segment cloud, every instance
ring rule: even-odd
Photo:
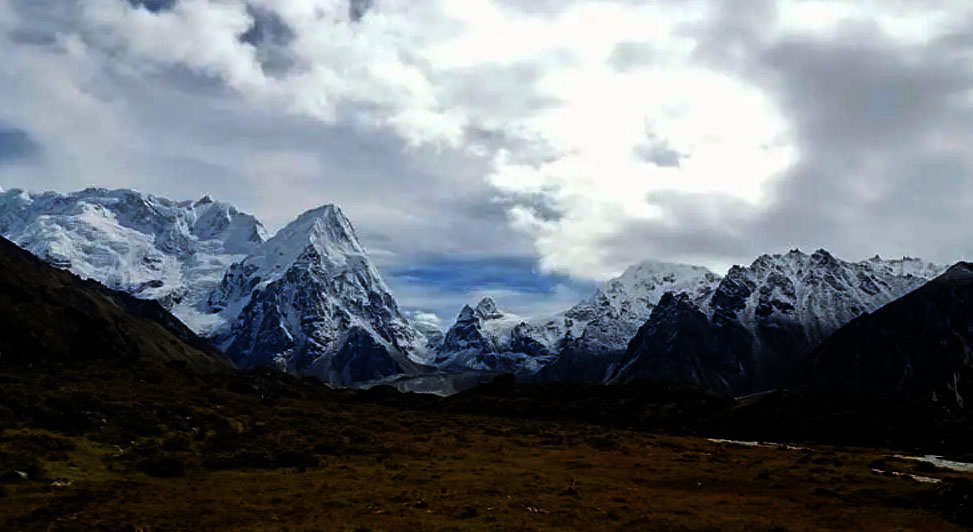
[[[445,324],[442,319],[434,313],[425,312],[417,310],[410,313],[410,317],[413,322],[419,324],[423,324],[430,327],[436,328],[442,330]]]
[[[624,41],[616,44],[607,60],[608,65],[617,71],[624,72],[646,67],[650,66],[664,56],[661,57],[655,50],[652,41]]]
[[[361,20],[373,6],[375,0],[350,0],[349,5],[349,15],[352,21],[356,22],[360,22]]]
[[[657,136],[650,132],[646,141],[642,144],[636,145],[635,150],[636,156],[643,161],[652,163],[660,167],[680,167],[682,159],[687,156],[672,148],[666,140],[658,138]]]
[[[758,28],[746,29],[746,21],[714,22],[721,30],[699,26],[701,59],[761,89],[786,116],[795,155],[792,163],[764,185],[764,200],[754,205],[726,195],[674,191],[646,196],[646,201],[666,211],[656,220],[629,220],[626,227],[607,236],[599,245],[610,261],[632,260],[632,246],[639,244],[650,252],[718,267],[745,261],[757,254],[797,247],[808,249],[825,247],[850,258],[863,258],[878,252],[885,256],[917,255],[947,263],[968,255],[972,242],[963,232],[951,229],[971,222],[973,160],[962,147],[973,139],[966,125],[973,116],[971,48],[955,39],[965,31],[949,24],[910,32],[908,20],[926,28],[927,20],[902,5],[881,17],[877,25],[865,12],[835,13],[822,6],[816,21],[787,19],[787,10],[772,11],[756,25],[797,26],[793,31],[759,37]]]
[[[337,0],[239,1],[184,0],[153,12],[117,0],[79,0],[90,48],[124,53],[126,69],[183,69],[217,79],[249,105],[309,117],[329,127],[391,131],[413,150],[447,150],[488,161],[472,186],[488,204],[508,203],[505,222],[531,240],[544,268],[584,277],[604,277],[620,271],[625,265],[605,263],[595,243],[633,219],[651,219],[663,211],[642,199],[651,193],[668,190],[728,194],[758,202],[763,184],[790,160],[787,145],[775,142],[784,132],[779,114],[761,92],[723,74],[693,64],[693,43],[680,34],[681,27],[708,14],[698,4],[676,7],[666,3],[575,2],[551,12],[551,17],[536,17],[487,0],[458,3],[387,0],[373,4],[365,16],[353,16],[354,6]],[[621,71],[611,65],[621,49],[637,59],[640,41],[661,59],[649,65],[632,64]],[[294,170],[302,174],[296,185],[307,188],[314,179],[306,165],[291,166],[278,178],[291,183]],[[648,30],[659,38],[651,43],[641,41]],[[717,172],[733,173],[732,181],[718,176]]]
[[[19,129],[0,126],[0,164],[30,158],[40,151],[40,146],[24,131]]]
[[[358,0],[16,0],[0,3],[0,42],[6,54],[0,73],[6,105],[0,107],[0,122],[27,135],[39,149],[0,170],[3,186],[70,189],[88,185],[130,186],[183,199],[207,193],[228,198],[278,227],[306,208],[331,201],[343,205],[383,270],[399,272],[444,256],[460,258],[450,267],[486,267],[516,256],[541,272],[534,278],[510,274],[513,290],[496,283],[482,287],[455,276],[439,287],[433,279],[400,282],[401,299],[417,309],[441,296],[452,307],[481,290],[510,291],[514,306],[529,306],[529,295],[553,305],[567,279],[603,279],[642,259],[679,260],[720,267],[772,250],[826,247],[845,257],[916,254],[947,262],[965,256],[973,242],[959,227],[969,226],[973,189],[969,131],[973,18],[963,2],[751,0],[745,2],[590,0],[519,2],[507,0]],[[534,295],[518,278],[548,290]]]

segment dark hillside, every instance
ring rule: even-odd
[[[0,365],[26,368],[54,364],[82,364],[97,359],[138,361],[154,365],[169,363],[202,373],[231,370],[232,366],[226,359],[155,302],[139,300],[127,294],[110,290],[94,282],[82,280],[70,272],[53,268],[5,239],[0,239]]]

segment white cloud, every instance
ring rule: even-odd
[[[768,73],[756,71],[754,56],[787,37],[826,42],[838,39],[851,26],[869,26],[906,50],[924,46],[955,30],[966,9],[960,2],[885,0],[753,0],[748,2],[579,0],[529,3],[506,0],[378,0],[361,21],[352,21],[347,0],[179,0],[172,9],[153,13],[120,0],[78,0],[81,16],[64,35],[60,55],[24,52],[24,60],[0,65],[5,78],[31,80],[10,90],[12,101],[22,102],[24,111],[0,110],[0,117],[31,126],[31,132],[62,166],[78,165],[80,183],[96,175],[119,184],[139,168],[133,151],[184,150],[206,163],[224,167],[253,189],[248,203],[276,226],[314,202],[333,201],[349,206],[350,216],[391,240],[408,242],[416,253],[501,252],[510,236],[490,226],[497,223],[492,199],[501,198],[508,225],[530,241],[544,268],[587,278],[602,278],[621,271],[629,260],[693,258],[713,264],[730,260],[727,250],[689,249],[690,242],[713,244],[714,229],[757,228],[780,199],[772,195],[783,181],[816,178],[791,175],[807,154],[797,131],[809,101],[782,99]],[[279,119],[284,130],[309,132],[307,138],[284,141],[249,131],[225,146],[164,138],[154,143],[129,138],[131,113],[108,95],[90,93],[85,80],[100,79],[95,54],[111,57],[113,69],[149,86],[153,76],[184,68],[217,80],[227,93],[196,100],[190,113],[251,112],[264,124]],[[253,23],[247,4],[277,15],[293,35],[279,46],[289,59],[283,71],[265,72],[259,49],[238,39]],[[370,143],[380,144],[381,161],[346,161],[345,131],[357,142],[354,153],[367,153]],[[36,90],[66,114],[40,118],[30,92]],[[881,201],[876,188],[866,181],[846,186],[866,203]],[[389,133],[403,140],[407,152],[390,157]],[[791,238],[776,224],[768,229],[774,246]],[[328,137],[302,122],[307,117],[332,129]],[[666,157],[645,156],[646,146],[663,146]],[[406,247],[389,245],[388,259]],[[640,236],[635,227],[659,233]],[[522,241],[508,244],[523,254]],[[90,153],[104,154],[95,165]],[[0,11],[4,22],[14,15]]]
[[[421,311],[422,310],[417,310],[409,312],[409,316],[413,323],[433,328],[442,330],[445,325],[442,319],[434,313]]]

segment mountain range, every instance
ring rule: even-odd
[[[53,265],[142,299],[157,301],[199,335],[208,339],[240,367],[272,366],[297,375],[316,376],[329,383],[345,386],[417,370],[410,357],[423,353],[424,338],[407,321],[356,237],[354,228],[337,206],[330,205],[306,212],[271,238],[257,218],[210,198],[178,202],[129,190],[86,189],[72,194],[32,194],[16,189],[0,194],[0,234]]]
[[[724,277],[698,266],[649,262],[629,268],[621,277],[609,281],[591,297],[555,317],[523,321],[497,310],[493,301],[484,300],[474,309],[466,307],[446,336],[451,339],[439,347],[448,360],[463,359],[468,367],[529,355],[553,359],[537,371],[535,378],[544,382],[571,381],[624,383],[639,380],[681,380],[709,386],[727,393],[747,393],[771,389],[782,383],[794,364],[854,317],[874,311],[919,287],[940,274],[944,268],[915,258],[884,260],[878,257],[858,262],[844,262],[822,249],[808,255],[795,249],[785,254],[759,256],[750,266],[733,266]],[[691,367],[700,365],[696,357],[720,359],[719,375],[704,375]],[[491,313],[480,311],[485,305]]]
[[[141,299],[48,264],[0,237],[0,469],[0,528],[7,530],[124,530],[154,526],[189,530],[329,528],[332,523],[350,523],[361,529],[411,529],[425,520],[443,529],[541,528],[598,530],[696,528],[777,529],[776,522],[817,524],[834,522],[882,530],[917,522],[916,529],[961,530],[972,525],[970,473],[961,471],[970,457],[973,425],[963,405],[971,393],[965,359],[973,267],[959,264],[938,279],[869,316],[860,317],[827,340],[812,357],[804,394],[782,391],[735,399],[687,383],[605,385],[517,383],[510,375],[450,396],[399,392],[383,385],[366,390],[335,390],[318,381],[267,368],[236,370],[227,358],[154,301]],[[709,324],[689,295],[666,292],[652,310],[667,319],[633,345],[648,344],[671,325],[687,333]],[[818,400],[823,386],[895,391],[895,397],[868,400],[852,396]],[[718,342],[696,356],[698,374],[720,375]],[[481,319],[497,315],[485,304],[472,312]],[[903,401],[902,396],[922,389],[925,399]],[[656,369],[670,367],[675,357],[657,359]],[[949,340],[948,333],[964,323],[967,330]],[[676,356],[687,344],[679,342],[668,353]],[[755,441],[789,441],[792,445],[760,444]]]
[[[48,263],[142,300],[156,301],[240,368],[271,367],[299,376],[313,376],[337,386],[362,386],[391,381],[407,387],[409,379],[423,379],[425,388],[439,376],[487,376],[511,372],[527,382],[573,381],[617,384],[651,381],[685,381],[735,395],[778,388],[840,329],[915,291],[945,271],[943,267],[916,259],[844,261],[823,250],[759,256],[750,266],[733,266],[723,277],[701,266],[648,262],[633,266],[573,307],[552,316],[527,319],[504,311],[490,297],[463,309],[446,332],[409,321],[368,256],[349,221],[337,206],[329,205],[308,211],[271,237],[257,218],[209,197],[180,202],[127,190],[88,189],[70,194],[7,191],[0,194],[0,234]],[[818,355],[832,365],[842,357]]]

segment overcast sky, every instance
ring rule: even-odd
[[[767,252],[824,247],[846,259],[911,255],[945,263],[973,255],[973,11],[968,1],[831,0],[0,0],[0,186],[68,191],[94,185],[133,188],[182,200],[212,194],[256,214],[275,230],[310,207],[335,202],[349,215],[404,307],[437,313],[450,322],[462,303],[489,294],[523,315],[562,309],[588,294],[593,284],[645,259],[698,263],[720,270]]]

